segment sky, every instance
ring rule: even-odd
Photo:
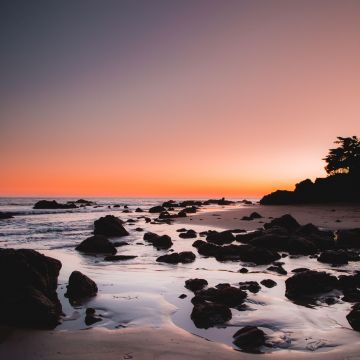
[[[360,135],[360,1],[306,0],[223,0],[96,0],[2,0],[0,6],[0,195],[7,196],[192,196],[256,197],[278,189],[292,189],[295,183],[307,178],[314,179],[325,175],[323,158],[338,136]]]

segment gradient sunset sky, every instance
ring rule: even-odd
[[[239,197],[259,196],[279,188],[291,189],[296,182],[325,175],[323,158],[337,136],[360,135],[360,1],[216,0],[128,0],[62,0],[26,1],[6,0],[0,4],[0,195],[143,196],[218,196]]]

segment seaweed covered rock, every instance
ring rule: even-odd
[[[56,292],[59,272],[61,268],[61,262],[53,258],[42,255],[34,250],[24,249],[17,250],[13,249],[0,249],[0,278],[1,288],[0,305],[3,310],[0,314],[0,323],[10,325],[39,328],[54,328],[59,322],[62,311],[62,307]]]
[[[99,234],[107,236],[115,236],[119,237],[124,236],[130,235],[129,234],[125,228],[124,229],[123,223],[120,219],[112,215],[107,215],[104,217],[102,217],[94,222],[94,234],[97,235]]]

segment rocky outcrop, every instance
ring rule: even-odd
[[[231,231],[224,231],[220,232],[216,231],[209,231],[207,236],[206,239],[207,242],[212,243],[218,245],[230,244],[231,243],[235,240],[235,237]]]
[[[95,296],[97,294],[98,290],[97,286],[95,282],[85,275],[78,271],[73,271],[70,276],[67,287],[67,293],[64,295],[69,298],[70,301],[80,301],[80,300]]]
[[[2,310],[0,313],[0,323],[10,325],[38,328],[54,328],[59,322],[62,311],[62,307],[56,293],[58,276],[61,268],[61,262],[55,259],[42,255],[34,250],[24,249],[19,250],[11,249],[0,249],[0,279],[1,287],[0,306]]]
[[[82,252],[92,254],[102,254],[100,253],[109,254],[116,254],[117,250],[116,248],[105,236],[101,235],[95,235],[86,239],[79,244],[75,249]]]
[[[112,215],[108,215],[104,217],[102,217],[94,222],[94,234],[97,235],[113,236],[120,237],[129,235],[129,234],[125,228],[124,229],[123,223],[120,219]]]
[[[187,251],[184,252],[167,254],[159,257],[155,260],[158,262],[163,262],[173,264],[184,263],[182,264],[189,263],[195,261],[196,257],[194,253]]]
[[[49,201],[51,200],[41,200],[37,202],[36,202],[33,207],[35,209],[73,209],[78,207],[73,203],[69,203],[65,204],[59,203],[55,200]]]

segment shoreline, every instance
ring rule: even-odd
[[[264,205],[256,204],[244,206],[236,209],[230,209],[222,208],[218,210],[209,212],[199,212],[185,218],[180,218],[176,219],[176,223],[190,225],[204,225],[228,229],[233,229],[254,230],[263,226],[264,223],[268,222],[273,218],[279,217],[285,214],[290,214],[302,225],[312,223],[317,226],[329,230],[334,230],[354,228],[360,228],[360,205],[348,204],[321,204],[311,205],[307,204],[301,205]],[[251,220],[240,220],[244,216],[248,216],[253,212],[258,212],[263,218]]]
[[[224,344],[213,342],[187,332],[174,326],[167,326],[160,328],[139,327],[116,330],[110,330],[103,328],[93,328],[88,330],[66,331],[12,330],[6,337],[6,341],[0,341],[0,358],[18,360],[22,359],[33,360],[43,359],[50,360],[97,360],[134,359],[138,360],[163,359],[179,360],[192,359],[208,360],[210,356],[219,360],[259,360],[265,357],[270,360],[283,359],[306,359],[331,360],[360,359],[359,350],[359,343],[352,344],[327,351],[317,352],[306,351],[306,352],[284,350],[266,354],[249,354],[234,350]]]

